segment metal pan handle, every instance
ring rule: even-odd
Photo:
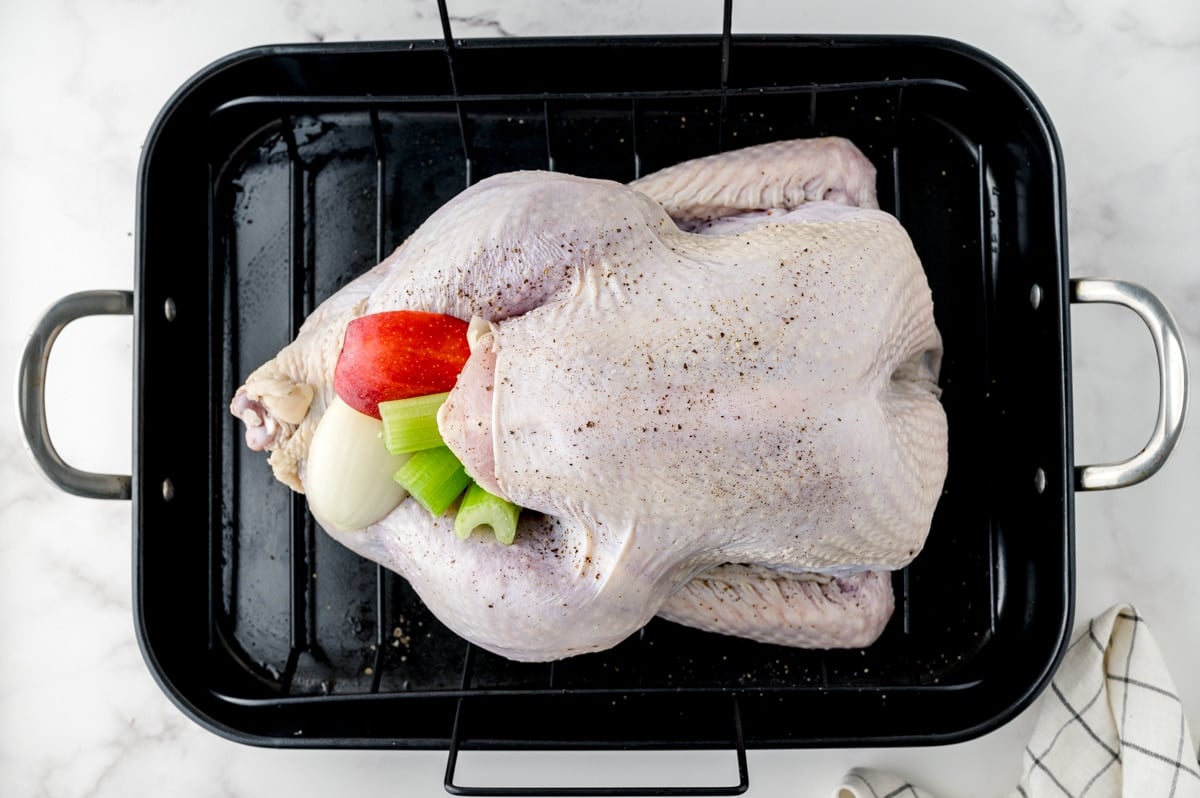
[[[130,291],[98,290],[74,293],[62,298],[48,309],[36,325],[25,347],[19,366],[17,390],[18,396],[18,410],[27,446],[37,464],[49,479],[62,490],[75,495],[99,499],[130,499],[132,494],[132,478],[128,475],[105,474],[82,471],[65,463],[52,444],[46,421],[44,388],[49,355],[57,336],[68,323],[86,316],[101,315],[133,315],[133,295]]]
[[[1097,465],[1075,466],[1075,490],[1080,491],[1104,490],[1129,486],[1145,480],[1160,469],[1176,445],[1182,429],[1187,407],[1187,362],[1178,327],[1170,312],[1154,294],[1139,285],[1107,279],[1081,278],[1070,281],[1070,300],[1074,303],[1111,303],[1127,307],[1139,316],[1149,329],[1155,345],[1159,377],[1159,397],[1156,422],[1148,443],[1135,456],[1119,462]]]
[[[733,747],[736,755],[738,778],[736,783],[717,786],[517,786],[466,786],[455,782],[458,755],[463,748],[462,732],[465,696],[459,699],[455,713],[444,780],[444,788],[450,795],[467,796],[520,796],[527,798],[538,796],[728,796],[745,794],[749,787],[747,756],[740,709],[736,693],[730,696],[733,725]]]

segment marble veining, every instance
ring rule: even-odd
[[[0,393],[0,731],[0,794],[18,796],[223,796],[365,794],[440,795],[444,752],[280,751],[233,744],[187,720],[155,683],[134,639],[129,503],[89,501],[61,494],[34,470],[22,447],[11,389]],[[36,316],[56,298],[76,290],[133,287],[135,184],[142,142],[156,114],[177,87],[212,61],[247,46],[286,42],[440,38],[440,23],[432,0],[336,2],[317,0],[189,3],[182,0],[48,0],[0,7],[0,373],[15,377],[17,359]],[[1001,59],[1034,89],[1056,125],[1064,155],[1072,275],[1110,275],[1144,284],[1166,301],[1180,323],[1195,369],[1200,369],[1200,136],[1200,6],[1192,0],[1084,0],[923,3],[761,0],[734,4],[734,32],[923,33],[961,39]],[[1200,593],[1193,577],[1200,558],[1200,436],[1194,417],[1167,469],[1136,488],[1077,497],[1077,625],[1118,601],[1132,602],[1149,621],[1181,693],[1193,729],[1200,728]],[[750,752],[751,795],[825,796],[853,765],[893,769],[944,795],[1003,794],[1017,779],[1021,749],[1033,725],[1032,710],[980,740],[938,748]],[[1150,339],[1137,321],[1119,309],[1083,308],[1072,314],[1077,460],[1090,462],[1126,456],[1145,440],[1157,397]],[[67,459],[91,469],[129,469],[131,345],[128,320],[113,320],[61,338],[47,390],[52,432]],[[717,32],[722,2],[620,0],[613,3],[449,0],[455,37]],[[478,780],[519,781],[537,754],[475,759]],[[545,753],[536,767],[565,780],[590,767],[586,758]],[[640,774],[644,758],[622,766]]]

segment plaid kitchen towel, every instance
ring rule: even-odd
[[[1093,620],[1071,645],[1045,697],[1032,739],[1024,750],[1024,777],[1009,798],[1110,798],[1200,798],[1200,765],[1179,697],[1144,619],[1131,606],[1117,605]],[[834,798],[933,798],[929,794],[895,775],[857,768],[847,775]]]

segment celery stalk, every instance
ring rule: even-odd
[[[439,393],[390,401],[380,402],[378,408],[383,424],[383,439],[388,452],[394,455],[414,452],[444,446],[443,441],[437,426],[437,413],[449,394]]]
[[[485,490],[476,483],[471,483],[463,497],[455,518],[454,531],[457,538],[466,539],[478,526],[489,526],[497,539],[501,544],[510,545],[515,537],[517,522],[521,508],[514,504]]]
[[[434,516],[441,516],[446,510],[463,492],[471,481],[461,463],[449,448],[442,446],[416,452],[396,472],[394,478],[402,487]]]

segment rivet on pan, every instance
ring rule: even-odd
[[[1043,294],[1042,290],[1038,284],[1034,283],[1031,288],[1029,296],[1030,303],[1033,309],[1038,309],[1041,303]]]
[[[164,501],[170,501],[174,498],[175,492],[173,482],[169,478],[162,481],[162,494]]]
[[[174,299],[169,297],[164,301],[164,315],[167,321],[170,322],[174,321],[176,317],[176,305]]]
[[[1046,476],[1044,470],[1040,467],[1035,470],[1034,477],[1034,486],[1037,493],[1042,494],[1046,487]]]

